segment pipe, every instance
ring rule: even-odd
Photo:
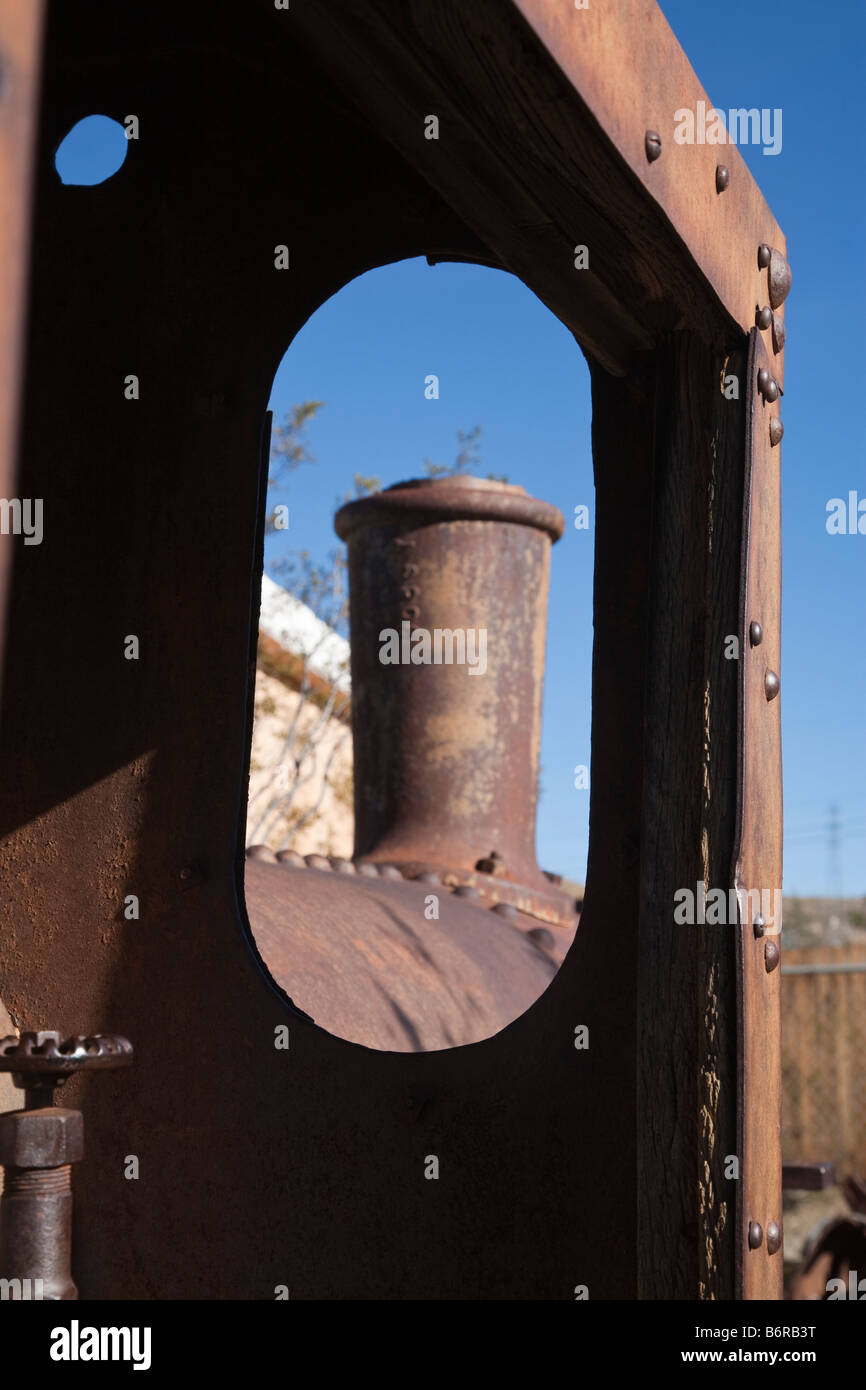
[[[351,628],[352,709],[355,770],[355,857],[372,862],[450,871],[469,883],[486,874],[566,906],[569,916],[575,904],[538,869],[535,848],[538,772],[550,549],[565,527],[559,510],[528,495],[523,488],[465,476],[409,481],[342,506],[335,519],[335,530],[348,545]]]

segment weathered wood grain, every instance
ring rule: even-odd
[[[724,659],[725,635],[737,631],[743,437],[742,404],[725,400],[720,391],[725,354],[711,352],[685,333],[660,348],[656,389],[656,430],[651,525],[652,543],[641,844],[639,1082],[639,1208],[640,1294],[646,1298],[731,1297],[732,1285],[730,1218],[731,1186],[724,1179],[724,1156],[734,1149],[735,1052],[732,1025],[734,1005],[734,931],[723,926],[679,925],[673,920],[676,890],[727,886],[735,820],[737,663]],[[730,354],[726,370],[742,373],[741,354]]]

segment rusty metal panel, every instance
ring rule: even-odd
[[[670,750],[662,690],[646,724],[647,630],[672,592],[679,612],[704,603],[706,571],[692,536],[689,574],[677,574],[675,545],[655,590],[646,520],[652,509],[654,370],[667,331],[686,320],[714,357],[697,396],[678,395],[673,482],[687,470],[720,352],[743,334],[653,195],[612,144],[513,5],[308,7],[306,11],[214,3],[202,39],[201,11],[154,0],[146,15],[85,1],[51,4],[40,150],[32,354],[23,450],[26,482],[48,487],[66,522],[44,564],[16,553],[15,662],[5,663],[0,808],[4,984],[16,1024],[127,1033],[141,1061],[124,1086],[107,1076],[87,1107],[93,1158],[77,1176],[78,1281],[84,1296],[264,1298],[285,1281],[296,1298],[567,1298],[582,1284],[593,1299],[633,1297],[637,1286],[637,1002],[642,865],[653,853],[641,837],[649,774]],[[371,1052],[315,1028],[262,968],[243,905],[243,802],[251,697],[247,677],[261,556],[260,423],[274,371],[293,334],[337,288],[372,265],[443,250],[507,264],[598,349],[593,433],[598,482],[591,841],[585,913],[571,950],[541,1000],[492,1039],[467,1048],[413,1056]],[[61,189],[49,161],[58,140],[85,110],[132,111],[148,101],[149,130],[116,177],[94,190]],[[668,865],[684,820],[700,827],[701,723],[684,709],[702,672],[686,633],[667,649],[685,655],[676,706],[691,734],[669,819]],[[743,1030],[750,1052],[744,1158],[748,1202],[772,1208],[759,1180],[772,1145],[753,1043],[763,1016],[745,1000]],[[433,166],[420,129],[430,97],[464,116]],[[558,260],[584,210],[599,274],[584,283]],[[370,35],[363,41],[309,62],[309,46],[350,14]],[[123,361],[147,364],[147,403],[132,412],[117,386]],[[767,213],[767,299],[773,311],[786,282],[775,226]],[[697,1246],[696,1138],[670,1180],[686,1189]],[[694,1028],[665,1042],[695,1097]],[[441,54],[425,79],[416,41],[429,24]],[[120,1160],[140,1152],[148,1180],[132,1195]],[[746,700],[746,756],[761,745],[758,702]],[[426,1152],[444,1155],[441,1187],[419,1181]],[[291,235],[291,275],[275,274],[272,245]],[[44,429],[49,381],[51,411],[65,431],[63,457]],[[755,245],[745,266],[734,238],[730,265],[754,287]],[[142,661],[123,661],[125,632],[142,633]],[[123,919],[125,893],[141,895],[142,922]],[[591,1064],[573,1045],[577,1024],[591,1030]],[[526,57],[518,100],[512,100],[513,54]],[[704,476],[690,479],[687,516],[695,517]],[[290,1024],[291,1049],[275,1051],[274,1031]],[[760,826],[747,822],[742,844],[760,847]],[[766,868],[743,857],[743,880]],[[179,1021],[195,1043],[177,1048]],[[58,711],[58,670],[69,698]],[[327,76],[347,68],[345,88]]]
[[[630,971],[616,917],[590,908],[591,934],[527,1012],[486,1042],[420,1055],[379,1052],[338,1039],[296,1013],[258,959],[243,900],[244,779],[249,711],[248,658],[258,610],[254,556],[261,525],[259,480],[261,423],[274,372],[290,340],[318,305],[367,267],[446,246],[476,250],[477,240],[378,135],[352,117],[323,75],[295,53],[288,72],[267,47],[272,8],[211,6],[204,45],[199,11],[158,2],[138,12],[62,4],[50,6],[36,234],[32,361],[25,416],[24,476],[48,486],[66,522],[38,566],[19,548],[0,757],[7,772],[0,790],[1,961],[9,1011],[22,1028],[124,1033],[140,1060],[128,1075],[67,1082],[66,1104],[85,1098],[89,1158],[75,1173],[76,1282],[83,1297],[272,1299],[279,1282],[296,1298],[570,1298],[580,1283],[596,1298],[629,1296],[633,1283]],[[150,124],[116,176],[91,190],[60,186],[49,156],[72,122],[88,110],[134,111],[147,98]],[[123,399],[121,363],[146,363],[147,404],[140,412]],[[574,1047],[576,1025],[597,1028],[601,1062]],[[291,273],[275,271],[273,244],[291,237]],[[63,455],[44,426],[49,391],[52,416],[64,426]],[[144,1181],[124,1180],[123,1155],[139,1154]],[[123,635],[142,635],[142,659],[123,660]],[[124,920],[125,894],[140,896],[141,921]],[[427,1153],[443,1164],[439,1185],[422,1176]],[[275,1028],[289,1027],[291,1048],[275,1049]],[[178,1048],[178,1027],[188,1028],[194,1045]],[[69,698],[57,708],[58,670]]]
[[[740,807],[734,880],[741,906],[741,925],[738,930],[739,998],[739,1137],[741,1168],[737,1213],[737,1295],[747,1299],[780,1299],[782,1290],[781,1029],[781,981],[780,958],[782,848],[782,797],[780,691],[781,591],[780,471],[781,449],[778,442],[779,392],[773,389],[775,369],[758,332],[754,330],[749,357],[747,475],[740,627],[741,661],[741,772]],[[761,889],[762,900],[747,895]]]

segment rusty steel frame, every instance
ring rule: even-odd
[[[108,1079],[87,1097],[92,1153],[75,1186],[82,1297],[271,1297],[274,1283],[292,1284],[292,1297],[563,1298],[585,1283],[594,1297],[779,1297],[782,1267],[765,1234],[779,1223],[778,976],[751,919],[732,931],[672,927],[672,892],[697,880],[772,888],[780,878],[778,704],[765,676],[778,669],[779,431],[769,432],[782,377],[784,239],[734,147],[723,149],[730,180],[717,182],[718,148],[673,145],[665,124],[705,95],[651,0],[573,11],[534,0],[424,4],[369,0],[277,11],[269,4],[148,5],[146,20],[98,0],[71,6],[48,2],[20,486],[49,499],[64,523],[41,555],[15,550],[0,750],[4,768],[0,857],[4,908],[0,993],[19,1027],[127,1033],[141,1058],[128,1085]],[[591,831],[586,901],[575,943],[543,998],[499,1035],[473,1047],[411,1056],[374,1053],[327,1035],[298,1013],[261,968],[242,900],[243,831],[262,530],[261,424],[274,371],[288,341],[326,297],[371,266],[419,254],[497,264],[521,277],[574,333],[591,361],[597,503]],[[50,158],[69,126],[91,111],[144,113],[142,135],[116,177],[96,189],[60,188]],[[119,1158],[146,1153],[147,1190],[133,1201]],[[417,1183],[412,1165],[439,1151],[447,1183]],[[62,460],[44,429],[47,382],[66,446]],[[147,392],[133,408],[121,396],[123,375],[140,367]],[[167,1019],[189,1019],[197,1046],[178,1050]],[[124,893],[140,894],[147,925],[122,921]],[[292,273],[280,281],[271,248],[290,240]],[[723,1176],[725,1154],[741,1156],[740,1198]],[[119,659],[126,632],[142,634],[142,661]],[[737,672],[721,653],[730,632],[741,639]],[[274,1026],[291,1024],[291,1051],[273,1049]],[[440,115],[440,141],[422,139],[426,113]],[[590,1027],[590,1052],[571,1046],[576,1023]],[[574,270],[576,242],[590,246],[590,271]],[[737,402],[719,390],[726,371],[741,381]],[[661,131],[661,157],[648,159],[650,130]],[[750,622],[761,621],[764,646],[749,647]],[[56,710],[58,669],[70,703]],[[533,1190],[531,1212],[513,1194]]]

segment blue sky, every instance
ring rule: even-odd
[[[854,0],[787,1],[777,17],[744,0],[729,0],[722,10],[686,0],[663,0],[662,7],[710,98],[719,107],[782,108],[781,153],[764,157],[759,146],[740,148],[787,237],[794,285],[786,306],[787,338],[783,460],[783,631],[782,704],[786,825],[785,891],[866,895],[866,648],[862,605],[866,591],[866,535],[828,536],[826,502],[855,490],[866,498],[866,464],[857,404],[864,385],[864,205],[860,103],[866,68],[866,6]],[[553,550],[538,836],[540,864],[582,880],[587,855],[588,793],[573,788],[574,766],[589,761],[592,535],[571,525],[575,505],[593,502],[588,372],[571,335],[519,281],[501,272],[459,264],[428,267],[422,259],[379,269],[350,284],[318,311],[297,336],[276,374],[271,403],[277,423],[295,402],[319,398],[326,403],[308,433],[317,462],[294,471],[282,499],[291,506],[292,529],[267,549],[268,561],[287,545],[307,548],[320,559],[335,545],[331,524],[334,499],[349,490],[354,472],[380,477],[384,485],[421,473],[425,456],[447,465],[455,459],[457,430],[481,426],[481,465],[561,507],[567,532]],[[83,182],[113,145],[107,124],[94,124],[57,164],[67,181]],[[839,850],[834,864],[827,830],[830,807],[837,808]],[[424,399],[424,378],[439,375],[440,399]]]
[[[424,259],[383,267],[355,280],[318,311],[296,338],[275,377],[271,407],[279,420],[294,400],[323,399],[325,403],[308,434],[318,462],[292,472],[286,495],[304,545],[323,555],[332,544],[331,519],[334,496],[350,489],[354,472],[380,477],[383,486],[423,473],[424,458],[451,465],[458,451],[457,431],[481,426],[480,471],[502,474],[560,508],[569,521],[564,538],[553,547],[538,842],[541,865],[583,879],[587,855],[588,791],[574,789],[574,766],[589,763],[593,534],[573,527],[574,506],[585,503],[593,516],[589,376],[584,359],[568,331],[517,278],[487,268],[454,264],[429,267]],[[426,400],[423,383],[431,372],[439,377],[439,399]]]

